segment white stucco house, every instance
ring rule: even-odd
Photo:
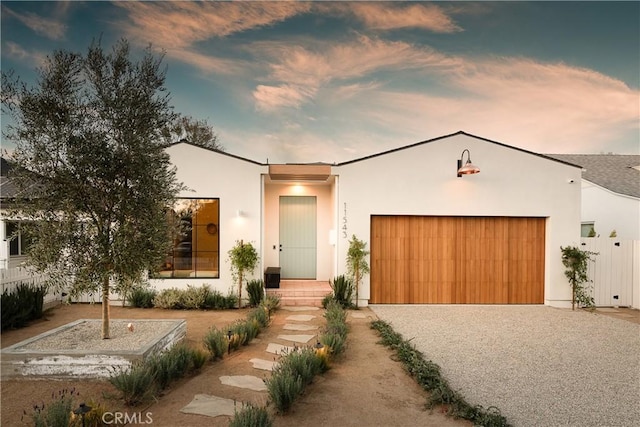
[[[582,202],[581,209],[582,237],[589,237],[589,233],[592,228],[595,232],[596,236],[609,237],[614,230],[617,238],[623,240],[640,240],[640,155],[592,154],[550,154],[551,157],[578,165],[583,166],[582,183]]]
[[[570,307],[570,291],[561,261],[560,246],[579,245],[581,214],[581,168],[567,161],[563,161],[462,132],[455,133],[339,164],[266,164],[181,142],[167,148],[180,180],[191,190],[183,192],[175,213],[191,224],[191,233],[176,237],[174,252],[168,256],[159,276],[151,280],[156,289],[205,284],[226,293],[233,284],[226,254],[238,239],[254,244],[261,256],[258,277],[269,267],[279,267],[281,280],[324,281],[346,272],[345,260],[350,238],[354,235],[368,243],[371,273],[365,277],[359,293],[359,305],[404,303],[513,304],[541,304]],[[458,175],[459,164],[471,163],[471,156],[480,173]]]

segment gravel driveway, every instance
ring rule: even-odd
[[[390,323],[394,330],[413,343],[426,357],[439,365],[452,388],[461,392],[469,403],[498,407],[513,426],[561,426],[628,427],[640,425],[640,325],[597,314],[540,306],[507,306],[371,305],[372,309],[380,319]]]

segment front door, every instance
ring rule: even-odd
[[[317,232],[316,225],[316,196],[280,196],[279,232],[281,279],[316,279]]]

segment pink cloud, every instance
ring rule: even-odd
[[[419,28],[438,33],[448,33],[457,32],[462,30],[443,10],[442,8],[436,5],[415,3],[401,6],[391,3],[363,2],[351,2],[348,7],[356,17],[364,22],[366,26],[373,29],[388,30],[402,28]]]
[[[167,2],[115,2],[114,4],[127,10],[131,21],[120,25],[128,37],[134,38],[144,43],[148,42],[151,34],[155,43],[164,48],[190,47],[193,43],[216,37],[221,37],[283,21],[292,16],[309,11],[311,3],[301,2]]]

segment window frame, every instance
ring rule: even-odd
[[[153,276],[154,278],[167,279],[220,279],[220,197],[182,197],[176,199],[173,211],[176,220],[181,221],[185,218],[180,218],[180,211],[175,209],[184,203],[195,203],[191,206],[196,206],[210,202],[217,202],[217,210],[214,215],[217,219],[217,223],[213,222],[205,224],[193,224],[194,218],[197,218],[195,211],[191,213],[189,217],[190,221],[187,240],[180,236],[183,232],[179,231],[172,236],[173,243],[171,250],[167,253],[164,264],[160,268]],[[215,235],[217,251],[203,250],[198,250],[198,233],[203,233],[203,235]],[[207,260],[214,260],[210,270],[198,268],[200,258]],[[182,263],[188,262],[192,265],[190,269],[180,269],[175,267],[181,262],[176,260],[183,258]],[[188,253],[189,255],[184,257],[176,256],[176,253]],[[201,254],[211,254],[206,258],[198,257],[199,252]],[[215,271],[217,275],[207,274],[204,272]],[[186,250],[177,250],[182,245]],[[172,268],[165,268],[169,263]]]

